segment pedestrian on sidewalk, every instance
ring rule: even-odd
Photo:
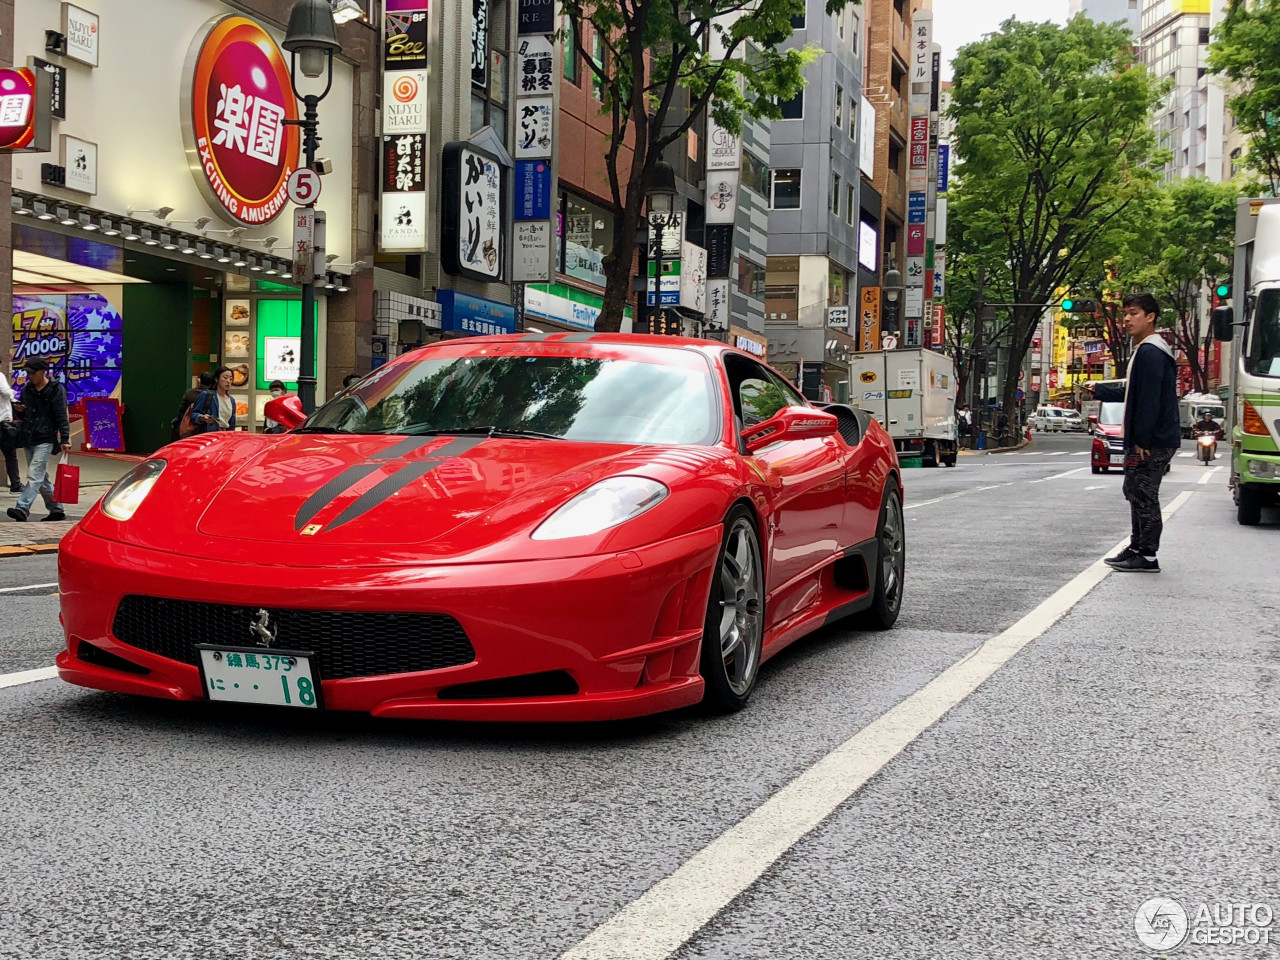
[[[1125,327],[1133,345],[1125,386],[1086,382],[1081,390],[1101,402],[1123,402],[1125,454],[1123,492],[1131,507],[1132,531],[1130,543],[1122,552],[1104,561],[1117,570],[1127,572],[1160,572],[1157,556],[1163,527],[1158,488],[1182,439],[1177,394],[1177,365],[1170,346],[1155,330],[1159,309],[1157,299],[1148,293],[1126,295],[1123,302]]]
[[[282,424],[275,421],[268,417],[264,417],[264,434],[281,434],[287,432],[287,428]],[[277,399],[287,396],[287,391],[283,382],[275,379],[269,386],[270,395],[273,399]]]
[[[232,370],[221,365],[215,372],[215,390],[201,393],[192,406],[187,418],[194,427],[193,433],[202,433],[232,430],[236,429],[236,404],[229,394],[233,379]]]
[[[26,361],[25,368],[30,377],[20,393],[19,405],[23,415],[17,442],[25,449],[28,466],[28,479],[15,507],[7,509],[7,515],[16,521],[26,522],[38,493],[42,497],[49,512],[43,521],[64,521],[66,517],[63,507],[53,500],[53,483],[50,477],[49,460],[56,445],[64,457],[70,453],[70,432],[66,391],[62,385],[47,376],[48,364],[39,358]]]
[[[3,455],[9,484],[9,492],[20,493],[23,488],[16,454],[18,423],[13,419],[14,411],[13,403],[17,400],[17,396],[6,377],[0,372],[0,451]]]
[[[199,375],[198,386],[188,389],[183,395],[177,417],[171,422],[171,443],[194,432],[194,426],[187,416],[192,406],[202,394],[215,389],[215,379],[212,372],[206,371]]]

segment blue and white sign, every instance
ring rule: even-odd
[[[949,176],[949,168],[950,144],[943,144],[938,145],[938,178],[937,193],[944,194],[948,192]]]
[[[515,220],[546,220],[550,218],[552,193],[551,170],[549,162],[545,160],[518,160],[515,164]]]
[[[925,192],[911,192],[909,195],[908,210],[908,223],[921,224],[926,223],[926,216],[927,196]]]
[[[435,294],[442,310],[442,329],[474,335],[486,335],[510,333],[515,332],[516,318],[515,308],[511,305],[461,293],[455,290],[440,290]]]

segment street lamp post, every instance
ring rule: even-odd
[[[650,313],[650,332],[655,333],[659,319],[665,315],[661,299],[661,287],[664,261],[663,238],[664,230],[672,215],[676,193],[675,173],[672,166],[663,160],[658,160],[651,172],[647,193],[648,210],[656,247],[656,258],[653,309]],[[652,216],[659,213],[656,219]]]
[[[286,37],[282,45],[291,55],[290,73],[293,93],[304,105],[303,120],[286,122],[296,123],[302,129],[305,167],[314,169],[320,140],[318,133],[318,105],[332,89],[334,55],[342,49],[337,39],[333,12],[329,0],[296,0],[291,11]],[[309,414],[315,410],[315,391],[317,380],[315,368],[315,272],[313,268],[303,277],[302,292],[301,353],[298,383],[298,395],[305,413]],[[318,95],[310,93],[303,95],[298,88],[298,70],[306,77],[313,80],[327,74],[325,90]]]
[[[901,273],[892,265],[885,273],[883,280],[884,293],[886,302],[885,320],[886,332],[898,336],[899,330],[900,298],[903,290]],[[899,336],[899,346],[903,345]]]

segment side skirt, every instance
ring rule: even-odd
[[[871,538],[848,548],[822,572],[822,594],[816,602],[790,618],[772,627],[765,635],[763,659],[768,659],[802,637],[823,627],[870,607],[873,601],[874,575],[879,559],[879,538]]]

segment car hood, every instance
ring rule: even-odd
[[[564,441],[473,436],[443,437],[288,435],[239,466],[210,501],[197,521],[197,530],[206,536],[278,543],[307,538],[317,545],[406,545],[433,542],[483,518],[493,520],[502,509],[532,500],[555,507],[573,492],[611,474],[613,461],[633,447]]]

